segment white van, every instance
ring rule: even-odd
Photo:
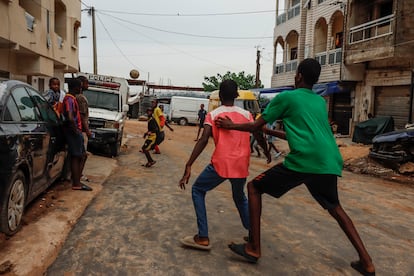
[[[169,116],[170,120],[180,125],[196,124],[198,119],[198,113],[201,104],[204,104],[204,109],[208,112],[209,100],[206,98],[184,97],[180,96],[172,96],[170,104]]]

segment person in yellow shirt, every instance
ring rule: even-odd
[[[157,134],[157,138],[155,142],[154,151],[155,154],[160,154],[160,152],[159,145],[164,141],[165,137],[164,128],[163,130],[166,120],[166,119],[163,112],[162,111],[158,106],[158,101],[159,100],[156,99],[152,100],[153,116],[159,127],[159,133]]]

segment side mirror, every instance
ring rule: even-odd
[[[129,110],[129,105],[125,104],[122,106],[122,112],[128,112]]]

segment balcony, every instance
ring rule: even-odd
[[[336,64],[340,64],[342,61],[342,48],[338,48],[338,49],[331,50],[326,52],[323,52],[315,54],[315,59],[319,62],[321,66],[323,66],[327,64],[331,65]]]
[[[349,37],[349,44],[351,45],[357,43],[365,42],[371,40],[393,34],[393,28],[394,24],[392,24],[395,18],[395,14],[392,14],[387,16],[350,28]]]
[[[298,61],[296,60],[292,60],[287,62],[286,61],[285,72],[289,72],[296,71],[298,63]]]
[[[300,13],[300,4],[298,4],[288,9],[287,13],[284,13],[277,16],[276,21],[276,25],[279,25],[285,23],[286,21],[291,19],[299,15]]]

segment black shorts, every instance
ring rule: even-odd
[[[165,139],[165,135],[164,131],[160,131],[157,135],[157,137],[155,143],[156,145],[160,145],[164,140]]]
[[[144,150],[148,151],[154,149],[155,144],[157,136],[155,133],[152,133],[148,135],[145,141],[143,147],[142,145],[142,150]]]
[[[84,142],[83,137],[81,132],[74,132],[70,129],[64,129],[64,133],[67,145],[68,145],[68,154],[71,156],[78,157],[82,157],[86,152],[85,153]]]
[[[199,124],[199,128],[204,128],[204,124],[205,120],[200,120]]]
[[[304,183],[315,200],[325,209],[333,209],[339,205],[339,201],[337,187],[337,176],[332,174],[319,174],[301,173],[287,169],[283,164],[278,164],[254,178],[251,182],[260,193],[265,193],[277,198],[278,198],[290,190]]]

